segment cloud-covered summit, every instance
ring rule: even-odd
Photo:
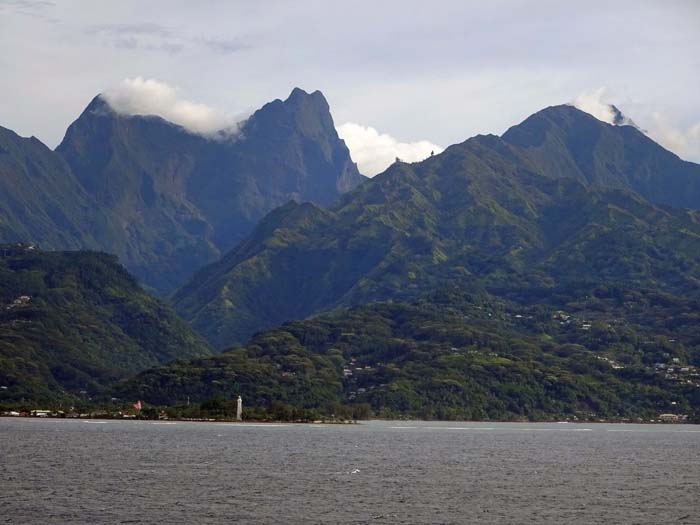
[[[178,89],[160,80],[138,76],[133,78],[126,78],[118,85],[105,91],[101,96],[116,113],[127,115],[155,115],[181,126],[191,132],[213,138],[236,135],[245,119],[241,116],[233,116],[205,104],[193,102],[183,97]],[[392,164],[397,157],[404,161],[411,162],[423,160],[432,153],[442,152],[442,147],[427,140],[421,140],[413,142],[402,142],[387,134],[379,132],[374,128],[351,122],[337,127],[338,135],[344,139],[353,159],[358,165],[361,172],[369,176],[374,176]]]
[[[604,101],[607,91],[607,87],[601,87],[591,92],[584,93],[575,98],[572,105],[604,122],[614,125],[630,125],[642,131],[633,120],[625,115],[614,105]]]
[[[700,121],[684,129],[672,125],[666,115],[659,111],[654,111],[646,115],[645,121],[650,121],[651,125],[648,130],[642,129],[631,119],[623,114],[616,106],[605,101],[607,93],[606,87],[601,87],[591,92],[583,93],[574,99],[572,105],[588,113],[602,121],[615,125],[630,125],[648,135],[655,141],[683,158],[696,159],[700,158]]]
[[[659,111],[655,111],[652,115],[652,119],[654,125],[650,134],[654,140],[683,158],[700,161],[700,122],[696,122],[685,129],[672,125],[667,117]]]
[[[436,154],[443,151],[442,147],[427,140],[421,140],[414,142],[401,142],[390,135],[378,132],[375,128],[361,125],[356,123],[348,122],[337,127],[338,135],[344,140],[350,151],[353,159],[357,163],[361,173],[371,177],[383,171],[394,162],[397,157],[406,162],[413,162],[422,160],[434,153]]]
[[[178,89],[162,81],[138,76],[124,79],[120,84],[104,92],[102,96],[115,112],[127,115],[157,115],[190,131],[211,138],[236,137],[248,115],[231,115],[207,105],[191,101],[183,97]],[[338,134],[344,140],[361,172],[370,177],[380,173],[393,163],[397,157],[406,162],[420,161],[435,153],[443,151],[443,147],[429,140],[403,142],[386,133],[380,133],[377,129],[350,121],[337,127]],[[648,131],[641,128],[614,105],[607,101],[607,88],[601,88],[580,94],[570,104],[609,124],[632,126],[643,132],[668,149],[685,158],[700,158],[700,123],[693,124],[686,129],[675,127],[663,113],[655,111],[642,120],[652,122]]]
[[[104,92],[102,96],[116,113],[128,115],[156,115],[181,126],[193,133],[209,136],[215,136],[223,132],[227,134],[237,134],[242,118],[228,115],[204,104],[194,102],[181,98],[177,89],[164,82],[153,79],[146,79],[140,76],[123,80],[119,85]]]

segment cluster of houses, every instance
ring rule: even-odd
[[[37,250],[36,244],[32,243],[27,243],[17,242],[19,243],[0,244],[0,256],[5,257],[9,257],[19,255]],[[31,300],[31,296],[27,295],[21,295],[5,306],[5,310],[9,310],[28,305]]]
[[[681,364],[679,358],[673,358],[671,363],[664,363],[658,362],[653,365],[656,373],[664,376],[665,379],[671,381],[700,387],[700,368],[691,365]]]
[[[0,416],[7,417],[22,417],[45,418],[71,418],[90,419],[94,418],[105,419],[136,419],[138,414],[119,411],[115,412],[105,411],[95,411],[87,413],[81,413],[73,411],[66,412],[62,410],[32,409],[31,410],[24,409],[20,410],[10,410],[0,413]],[[162,417],[158,419],[167,419],[167,417]]]
[[[664,357],[668,357],[670,362],[666,363],[662,362],[658,362],[654,363],[653,368],[656,373],[663,375],[665,379],[672,381],[700,387],[700,368],[687,364],[682,364],[679,358],[673,358],[668,354],[664,354]],[[558,321],[560,325],[565,326],[573,324],[583,331],[590,331],[593,324],[589,321],[577,319],[572,315],[560,310],[553,313],[553,320]],[[613,369],[622,369],[626,367],[608,357],[600,356],[595,356],[600,360],[607,362]],[[644,346],[649,346],[657,344],[654,340],[643,340],[638,343]],[[614,319],[607,322],[608,326],[623,323],[618,319]],[[675,343],[676,339],[670,338],[668,343]]]
[[[33,252],[38,250],[37,244],[31,243],[25,243],[20,242],[16,243],[0,243],[0,257],[10,257],[22,255],[28,252]]]
[[[680,423],[687,422],[689,416],[686,415],[669,413],[659,414],[658,421],[665,423]]]
[[[371,371],[375,368],[369,365],[363,366],[357,364],[356,358],[351,358],[349,363],[347,363],[343,370],[343,374],[345,378],[349,378],[354,376],[357,373],[364,371]],[[376,365],[381,367],[381,362]]]
[[[21,295],[15,299],[9,304],[5,306],[5,310],[10,310],[16,308],[28,305],[31,301],[31,296],[25,295]]]
[[[598,356],[600,355],[596,356],[597,359],[605,362],[610,365],[613,369],[624,369],[625,367],[612,359],[605,356]]]
[[[571,315],[561,310],[557,310],[552,316],[553,320],[558,321],[560,325],[567,325],[571,323],[572,317]]]
[[[568,327],[572,325],[583,331],[589,331],[592,329],[593,325],[592,321],[585,319],[578,318],[562,310],[557,310],[552,315],[552,319],[557,322],[562,327]],[[616,318],[609,318],[605,320],[606,327],[623,324],[623,320]]]
[[[55,411],[49,410],[37,409],[35,410],[21,410],[19,411],[11,410],[3,412],[0,415],[7,417],[37,417],[41,418],[56,417],[65,417],[65,413],[62,411]]]
[[[357,383],[358,376],[364,373],[370,373],[375,370],[375,367],[368,365],[363,366],[358,364],[356,358],[351,358],[350,360],[343,369],[343,375],[345,380],[354,384]],[[372,385],[367,389],[362,387],[353,389],[348,391],[347,398],[352,401],[357,398],[357,396],[365,393],[369,390],[374,390],[378,386]],[[381,363],[377,363],[377,367],[381,366]],[[380,387],[385,385],[381,384]]]
[[[343,374],[345,378],[353,377],[354,373],[354,372],[357,368],[357,362],[356,358],[351,358],[349,363],[347,363],[343,370]]]

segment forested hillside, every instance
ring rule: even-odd
[[[175,359],[209,355],[210,347],[164,303],[149,296],[116,260],[114,256],[92,252],[41,252],[29,245],[1,245],[0,253],[0,400],[47,399],[87,397],[103,392],[105,385],[152,366]]]
[[[576,287],[548,290],[549,298],[528,307],[495,298],[483,291],[470,294],[444,291],[409,302],[380,302],[337,311],[257,334],[246,344],[210,358],[180,361],[144,372],[116,388],[118,394],[143,399],[154,404],[182,405],[186,399],[219,407],[233,407],[232,401],[240,394],[245,400],[248,413],[284,419],[335,415],[456,419],[517,419],[628,420],[654,418],[664,411],[700,415],[700,304],[654,291],[596,285],[582,281]]]
[[[695,296],[700,278],[700,225],[698,212],[651,203],[626,184],[605,184],[605,177],[588,180],[562,165],[562,172],[552,173],[551,164],[537,162],[529,146],[515,146],[500,137],[480,135],[417,164],[395,163],[388,170],[344,196],[340,203],[326,211],[309,204],[291,203],[269,214],[249,237],[218,262],[201,270],[173,297],[177,311],[218,348],[244,341],[258,330],[333,308],[376,300],[413,298],[445,285],[484,288],[497,296],[519,296],[527,305],[529,289],[553,289],[560,284],[581,279],[666,290]],[[585,122],[616,138],[622,152],[628,132],[599,121],[571,107],[563,106],[546,111],[566,118],[574,111]],[[648,138],[633,136],[636,144],[643,141],[653,150],[661,149]],[[700,167],[674,159],[677,163],[697,172]],[[565,143],[559,142],[561,149],[573,155]],[[651,161],[644,169],[653,171],[655,164]],[[671,186],[677,182],[670,171]],[[591,133],[584,125],[580,133]]]

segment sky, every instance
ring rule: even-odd
[[[287,1],[140,1],[0,0],[0,124],[24,136],[34,135],[53,148],[60,142],[67,127],[97,93],[106,93],[126,112],[147,108],[205,135],[217,127],[235,128],[236,122],[270,100],[287,97],[295,85],[307,91],[321,90],[329,102],[336,126],[364,174],[375,175],[398,157],[411,162],[480,133],[500,133],[546,106],[577,101],[599,118],[605,118],[607,104],[613,103],[653,138],[682,157],[700,163],[700,3],[694,0],[583,2],[498,0],[480,1],[303,0]]]

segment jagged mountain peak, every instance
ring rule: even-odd
[[[101,93],[93,97],[75,121],[69,126],[63,140],[56,150],[66,149],[76,133],[95,131],[95,126],[112,126],[116,125],[131,126],[157,126],[161,124],[176,132],[191,135],[195,138],[214,139],[222,143],[226,139],[244,139],[260,134],[267,136],[276,128],[291,129],[304,135],[320,136],[327,135],[332,140],[340,140],[335,129],[328,102],[321,91],[308,92],[296,86],[285,100],[277,99],[265,104],[248,118],[240,122],[241,134],[225,129],[217,133],[201,134],[155,113],[127,113],[116,110],[110,103],[108,97]]]
[[[595,137],[599,141],[633,141],[642,144],[651,149],[662,149],[664,148],[647,136],[645,132],[631,119],[624,114],[614,105],[610,105],[610,122],[598,118],[594,115],[571,104],[561,104],[547,107],[527,117],[524,121],[509,128],[502,136],[503,140],[514,145],[525,147],[539,146],[548,141],[554,140],[555,135],[560,140],[571,141],[582,143]]]
[[[286,100],[287,103],[302,101],[306,100],[318,102],[324,102],[327,106],[327,102],[323,93],[319,90],[308,92],[303,89],[298,87],[294,87]]]
[[[146,122],[160,124],[181,132],[193,135],[203,136],[195,132],[191,131],[179,124],[154,113],[136,113],[132,114],[118,111],[111,105],[108,99],[104,94],[100,93],[94,97],[77,118],[67,129],[66,136],[73,130],[88,122],[92,123],[96,121],[107,122],[120,122],[127,126],[130,123],[141,123]],[[67,140],[65,136],[62,142],[57,149]]]
[[[546,108],[534,114],[506,131],[502,136],[503,140],[513,146],[531,169],[555,178],[567,177],[574,178],[587,185],[627,189],[635,191],[651,202],[679,207],[700,208],[700,166],[680,159],[674,154],[655,142],[635,126],[618,110],[615,114],[618,121],[628,123],[623,125],[609,124],[572,105],[560,105]]]
[[[610,109],[613,114],[613,119],[612,124],[618,126],[631,126],[644,133],[647,132],[641,128],[630,118],[626,115],[621,112],[619,108],[614,105],[610,105]]]
[[[334,140],[339,140],[335,129],[328,102],[320,91],[316,91],[310,94],[299,88],[294,88],[290,95],[285,100],[277,99],[264,105],[251,116],[244,125],[242,130],[245,137],[260,133],[267,134],[275,132],[275,128],[282,128],[291,129],[305,135],[326,136]]]
[[[219,347],[243,339],[258,330],[290,318],[312,314],[324,309],[381,298],[400,298],[439,282],[473,282],[479,275],[493,273],[492,261],[501,260],[503,276],[521,273],[537,258],[555,276],[562,265],[549,263],[556,258],[579,272],[607,278],[605,266],[587,267],[586,258],[601,257],[597,244],[612,242],[633,246],[640,235],[653,236],[663,229],[669,234],[658,242],[658,246],[677,233],[670,222],[687,219],[681,211],[670,212],[651,203],[700,208],[700,166],[682,161],[632,127],[607,124],[569,104],[545,108],[508,130],[503,136],[478,135],[418,163],[398,162],[346,196],[324,216],[307,213],[297,222],[294,206],[281,208],[263,220],[265,235],[251,236],[217,264],[201,270],[194,281],[174,297],[178,310]],[[572,261],[562,246],[573,241],[587,253]],[[618,267],[623,274],[630,266],[621,254]],[[449,271],[442,265],[453,256],[456,265]],[[260,297],[270,297],[270,303],[261,304]],[[594,231],[595,243],[586,236]]]
[[[117,114],[115,112],[105,97],[102,93],[99,93],[94,96],[82,111],[76,120],[91,116],[112,116]]]
[[[127,115],[112,109],[108,96],[95,96],[75,122],[71,124],[56,151],[67,163],[84,188],[100,205],[109,210],[124,238],[104,248],[118,254],[127,267],[148,284],[160,290],[170,291],[198,268],[218,258],[251,232],[258,220],[271,210],[291,199],[329,205],[363,181],[344,142],[338,137],[327,101],[319,90],[311,93],[295,88],[286,100],[276,100],[265,105],[248,118],[231,140],[196,133],[155,115]]]
[[[643,132],[635,122],[620,111],[620,109],[613,105],[606,106],[604,114],[597,115],[580,108],[573,104],[559,104],[544,108],[527,117],[524,121],[511,127],[504,133],[503,138],[509,137],[513,138],[517,132],[525,128],[534,129],[538,127],[542,127],[546,124],[554,124],[567,127],[582,126],[631,126]]]
[[[5,147],[9,147],[10,142],[16,144],[29,143],[42,149],[43,150],[47,150],[49,149],[40,139],[33,135],[28,137],[21,136],[11,129],[0,126],[0,153],[4,152],[3,143],[5,143]]]

